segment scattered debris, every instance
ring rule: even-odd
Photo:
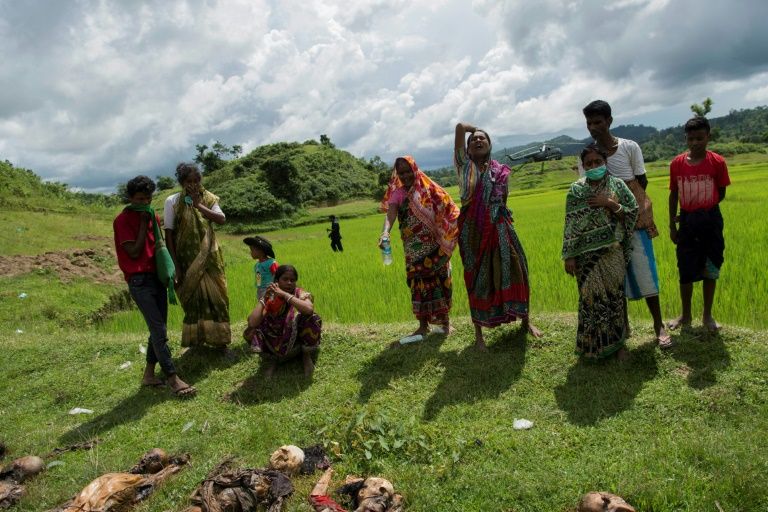
[[[318,444],[313,446],[302,448],[304,455],[304,460],[301,466],[300,471],[301,474],[313,474],[317,469],[324,470],[330,469],[330,461],[322,445]]]
[[[513,428],[516,430],[526,430],[531,428],[535,425],[532,421],[525,419],[515,419],[513,423]]]
[[[24,292],[23,292],[18,295],[19,300],[20,299],[24,299],[28,297],[28,294]]]
[[[18,334],[23,334],[23,330],[20,329],[16,329],[15,333]]]
[[[194,420],[187,422],[182,428],[181,432],[184,433],[186,432],[194,426],[195,422]]]
[[[280,512],[285,499],[293,493],[293,486],[290,479],[284,474],[278,471],[263,469],[233,469],[233,458],[228,458],[214,468],[194,492],[191,497],[192,506],[188,507],[184,512],[216,512],[220,511],[235,512],[245,512],[253,510],[262,510],[258,506],[264,506],[267,512]]]
[[[79,278],[85,278],[99,283],[110,284],[118,284],[124,282],[122,275],[116,264],[113,248],[106,240],[102,247],[91,249],[78,249],[66,251],[47,252],[43,254],[31,256],[26,255],[6,256],[0,256],[0,276],[11,277],[36,272],[51,272],[57,274],[62,282],[67,283]]]
[[[52,458],[62,453],[79,450],[89,450],[101,442],[101,440],[97,438],[89,441],[84,442],[71,445],[61,448],[56,448],[49,453],[45,458]]]
[[[53,467],[66,465],[65,464],[63,461],[61,461],[55,460],[57,461],[53,461],[49,462],[46,466],[46,469],[49,469]]]
[[[304,451],[299,447],[292,445],[283,445],[270,456],[269,465],[270,469],[280,471],[290,476],[298,473],[302,466],[305,456]]]
[[[51,512],[124,512],[137,503],[147,498],[159,484],[182,469],[189,461],[189,455],[183,455],[168,457],[161,449],[154,449],[145,454],[140,461],[130,472],[110,473],[100,476],[87,485],[75,498],[55,509]],[[166,465],[158,464],[161,455],[166,457]],[[149,473],[134,473],[134,471],[146,471]]]
[[[132,362],[131,361],[127,361],[123,363],[119,366],[120,371],[121,370],[124,370],[129,368],[132,366]]]
[[[576,512],[636,512],[635,509],[619,496],[605,492],[590,492],[582,497]]]
[[[139,351],[141,354],[146,355],[147,351],[146,347],[143,345],[139,345]]]
[[[68,414],[72,415],[83,414],[91,414],[95,411],[89,409],[77,407],[75,407],[68,412]]]

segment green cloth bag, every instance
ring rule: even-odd
[[[167,287],[169,303],[174,305],[178,304],[175,293],[174,286],[174,279],[176,274],[175,265],[171,255],[166,246],[159,227],[154,209],[151,205],[135,205],[131,204],[123,208],[126,210],[149,213],[152,219],[155,242],[156,273],[161,283]]]

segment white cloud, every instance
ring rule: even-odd
[[[356,2],[247,0],[140,2],[85,0],[76,3],[41,0],[30,4],[12,3],[0,11],[0,88],[0,156],[49,177],[87,188],[111,186],[133,174],[169,174],[177,161],[193,157],[195,144],[217,140],[250,148],[268,142],[314,138],[325,132],[338,145],[358,155],[391,157],[403,153],[417,154],[423,167],[445,164],[449,159],[453,124],[461,119],[485,126],[495,137],[581,129],[581,107],[598,96],[614,103],[617,122],[629,122],[688,105],[711,95],[717,108],[739,107],[741,102],[768,101],[768,90],[762,85],[768,68],[768,35],[759,24],[768,14],[768,4],[759,0],[737,3],[714,1],[704,11],[695,0],[624,0],[610,4],[588,0],[530,2],[369,0]]]

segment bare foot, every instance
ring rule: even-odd
[[[485,343],[483,334],[481,326],[475,324],[475,343],[474,347],[478,350],[482,352],[487,352],[488,349]]]
[[[271,363],[266,366],[264,373],[264,379],[266,380],[270,380],[273,376],[276,369],[277,364],[275,363]]]
[[[528,319],[524,319],[521,325],[521,329],[525,329],[532,337],[537,338],[541,338],[543,335],[542,331],[532,324]]]
[[[308,352],[303,352],[302,357],[303,361],[304,373],[305,377],[311,377],[315,369],[315,366],[310,353]]]
[[[709,333],[717,333],[722,327],[714,318],[710,317],[702,320],[703,325]]]
[[[675,330],[679,328],[687,328],[691,326],[691,319],[680,316],[675,319],[668,322],[667,327],[671,330]]]

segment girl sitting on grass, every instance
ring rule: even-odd
[[[248,318],[248,327],[243,335],[253,351],[270,362],[265,373],[266,379],[271,377],[278,363],[292,359],[301,354],[303,362],[305,376],[310,377],[314,370],[313,356],[317,353],[321,337],[322,323],[321,318],[314,311],[312,294],[296,286],[299,275],[296,268],[291,265],[280,265],[275,272],[275,279]]]

